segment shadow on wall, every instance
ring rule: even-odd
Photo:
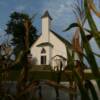
[[[38,58],[34,57],[32,63],[32,64],[36,65],[37,63],[37,59]]]

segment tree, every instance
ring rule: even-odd
[[[19,52],[20,50],[24,50],[25,48],[25,35],[26,29],[24,24],[26,20],[28,21],[29,29],[28,33],[29,37],[28,35],[29,39],[29,48],[31,46],[33,42],[37,39],[38,35],[36,34],[37,30],[36,29],[32,24],[32,18],[30,18],[28,14],[16,12],[12,12],[14,13],[11,13],[10,18],[10,20],[7,24],[7,29],[5,30],[7,34],[11,34],[13,36],[12,43],[15,47],[15,54]]]
[[[35,17],[31,18],[26,14],[25,13],[13,12],[10,16],[10,20],[7,25],[7,29],[6,30],[7,34],[11,34],[13,36],[12,43],[15,47],[15,50],[13,50],[15,55],[16,55],[16,58],[14,64],[12,66],[16,64],[16,62],[20,64],[21,64],[22,71],[21,69],[22,74],[19,78],[19,82],[18,80],[17,84],[18,82],[17,87],[18,87],[17,89],[17,93],[18,95],[19,91],[23,91],[23,90],[26,86],[28,84],[26,84],[28,80],[29,66],[30,64],[28,62],[28,58],[27,60],[28,55],[30,52],[29,50],[33,42],[37,39],[38,35],[36,34],[37,30],[36,29],[32,24],[32,19]],[[23,89],[20,88],[23,86]]]

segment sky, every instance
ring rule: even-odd
[[[68,38],[70,37],[70,34],[65,34],[67,33],[62,32],[65,28],[75,20],[75,17],[72,10],[73,1],[75,0],[0,0],[0,20],[1,18],[0,23],[0,34],[6,33],[4,31],[4,30],[6,27],[6,25],[9,20],[9,18],[10,14],[14,11],[23,12],[27,13],[31,16],[35,14],[36,14],[36,16],[34,22],[33,22],[36,27],[39,31],[40,33],[41,29],[41,18],[40,18],[46,10],[48,10],[50,14],[53,19],[52,24],[52,29],[53,29],[60,34],[65,37]]]
[[[38,33],[41,33],[41,17],[46,10],[48,10],[50,14],[53,19],[51,23],[52,29],[62,36],[70,41],[71,41],[74,31],[73,29],[68,31],[69,32],[63,32],[64,29],[68,27],[71,23],[76,22],[76,18],[74,14],[72,8],[74,7],[71,7],[75,4],[75,0],[0,0],[0,42],[4,41],[9,37],[5,37],[5,32],[4,30],[6,29],[6,25],[10,19],[9,18],[10,14],[15,11],[22,12],[29,14],[30,16],[34,16],[32,15],[36,14],[36,16],[34,20],[33,21],[34,27],[35,25],[38,31]],[[97,47],[93,39],[91,40],[92,48],[98,53],[100,53],[100,51]],[[93,14],[93,17],[97,24],[98,29],[100,29],[100,19],[98,18]],[[98,4],[98,0],[95,0],[95,3]],[[89,24],[84,25],[87,27],[88,25]],[[98,59],[98,62],[100,62],[100,59]]]
[[[75,15],[74,14],[72,10],[73,7],[72,7],[75,3],[76,0],[0,0],[0,35],[4,34],[5,33],[4,30],[6,29],[6,25],[9,20],[10,20],[9,17],[11,13],[15,11],[22,12],[29,14],[30,16],[34,16],[32,15],[36,14],[35,21],[34,19],[33,23],[39,31],[40,33],[41,31],[41,18],[40,18],[46,10],[48,10],[50,14],[53,19],[52,24],[52,29],[53,29],[64,37],[65,37],[70,40],[71,40],[72,34],[74,33],[72,33],[73,31],[72,30],[66,33],[67,32],[61,32],[66,28],[72,23],[76,21]],[[95,0],[97,4],[98,3],[97,0]],[[100,22],[100,21],[98,21],[96,22]],[[98,24],[99,25],[100,27],[100,24]]]

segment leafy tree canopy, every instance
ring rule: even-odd
[[[29,46],[31,46],[33,42],[37,39],[38,35],[36,34],[37,30],[36,29],[32,24],[32,18],[30,18],[28,14],[24,13],[15,12],[11,13],[10,18],[10,19],[7,24],[7,29],[5,30],[7,34],[11,34],[13,36],[12,43],[15,47],[15,52],[19,52],[20,50],[25,48],[25,34],[26,30],[24,26],[25,19],[26,20],[28,20],[29,28],[28,34],[29,36],[28,35],[29,39]]]

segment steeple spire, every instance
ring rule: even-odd
[[[41,17],[41,18],[48,17],[49,17],[50,20],[52,20],[52,18],[47,10],[46,10],[42,16]]]

